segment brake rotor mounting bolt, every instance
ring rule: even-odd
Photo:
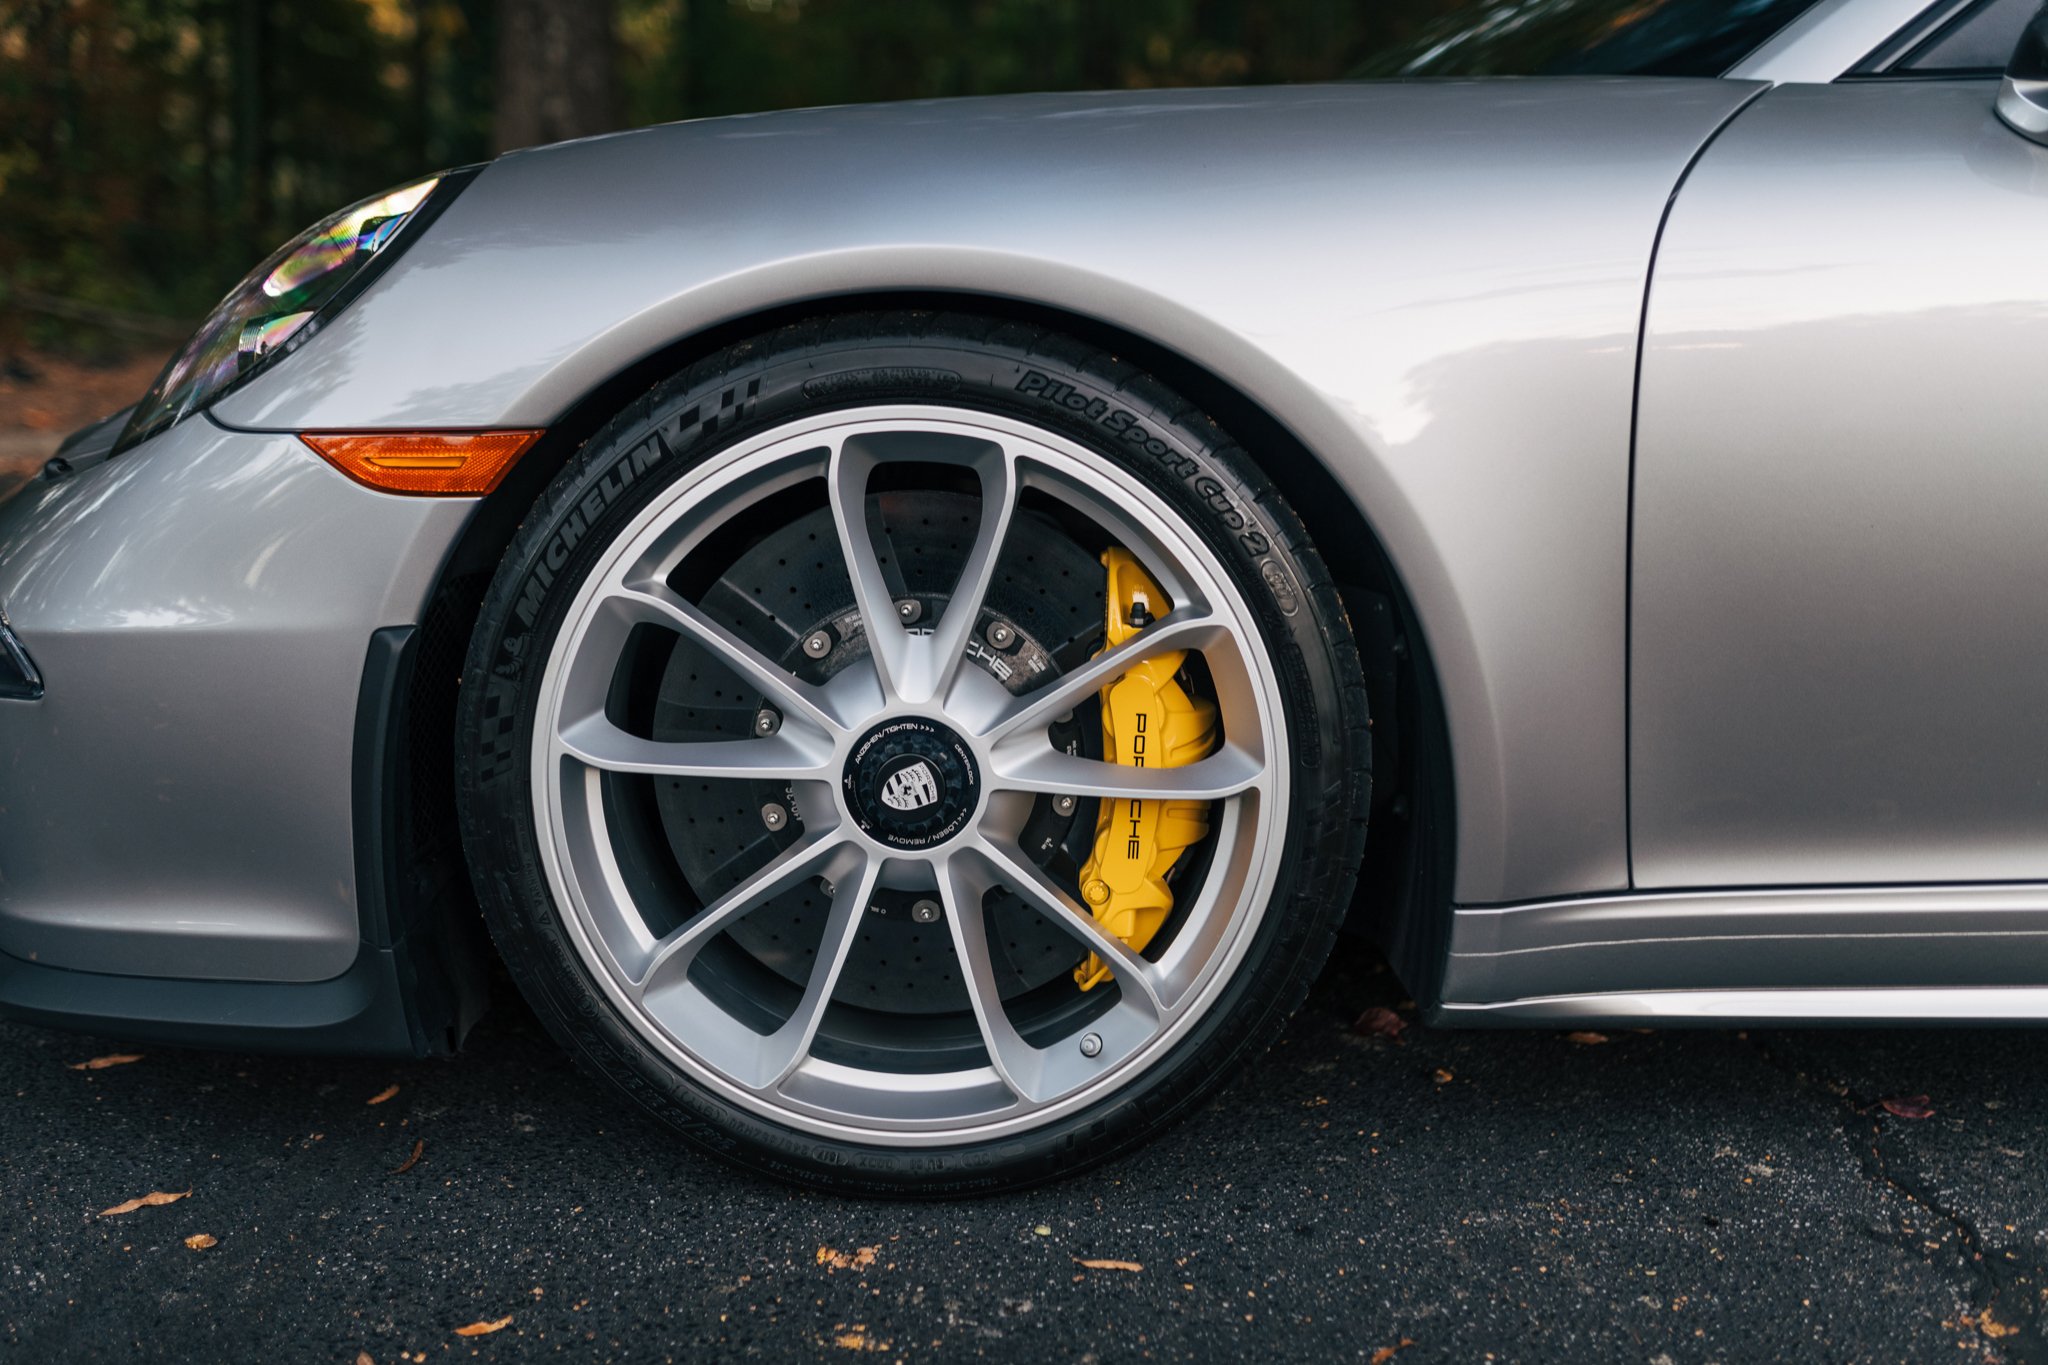
[[[923,614],[922,604],[914,598],[905,598],[895,603],[901,621],[905,624],[911,624],[917,622]]]
[[[1081,1052],[1085,1057],[1094,1058],[1102,1052],[1103,1046],[1103,1040],[1099,1034],[1090,1032],[1080,1039],[1079,1046]]]
[[[919,899],[911,906],[911,916],[914,921],[921,924],[929,924],[938,922],[942,915],[942,906],[932,899]]]
[[[814,659],[821,659],[830,652],[833,646],[833,637],[829,631],[821,629],[813,632],[803,640],[802,649],[807,656]]]
[[[1054,796],[1052,804],[1056,814],[1063,817],[1073,815],[1077,807],[1078,798],[1070,793]]]
[[[785,808],[779,804],[771,803],[762,806],[761,817],[764,825],[770,832],[776,832],[785,828],[788,822],[789,816]]]
[[[1013,626],[999,620],[990,622],[985,631],[985,638],[990,645],[998,649],[1007,649],[1016,643],[1017,633]]]
[[[756,735],[764,737],[773,735],[778,732],[782,722],[781,714],[772,708],[764,708],[756,713],[753,724],[753,730]]]

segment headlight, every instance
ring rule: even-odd
[[[216,400],[301,345],[368,285],[379,269],[422,229],[476,172],[470,169],[424,179],[364,200],[325,219],[279,248],[228,294],[160,374],[124,428],[115,451],[144,440]]]

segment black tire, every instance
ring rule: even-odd
[[[1197,1105],[1277,1037],[1325,959],[1350,899],[1363,847],[1370,778],[1368,711],[1357,651],[1338,593],[1297,518],[1249,455],[1192,404],[1132,365],[1045,328],[962,315],[908,312],[839,315],[786,326],[706,357],[653,389],[611,420],[550,484],[515,536],[484,600],[465,666],[456,764],[462,839],[491,932],[515,981],[545,1025],[582,1064],[708,1152],[760,1173],[847,1193],[946,1196],[1005,1190],[1073,1172],[1130,1150]],[[770,1122],[699,1085],[647,1045],[608,1001],[568,939],[543,871],[532,812],[528,752],[538,674],[569,602],[602,547],[669,482],[746,435],[821,409],[910,401],[1006,414],[1058,432],[1137,473],[1212,547],[1254,612],[1285,696],[1293,811],[1275,891],[1249,950],[1216,1003],[1172,1051],[1104,1100],[1038,1129],[969,1147],[904,1149],[836,1141]],[[664,455],[649,469],[643,448],[656,432]]]

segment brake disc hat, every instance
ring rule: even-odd
[[[708,1147],[758,1168],[852,1188],[940,1190],[1019,1183],[1101,1157],[1163,1122],[1271,1036],[1326,951],[1357,864],[1367,771],[1362,695],[1342,611],[1291,515],[1219,431],[1132,368],[1049,333],[908,313],[808,323],[732,349],[660,386],[591,442],[519,533],[486,603],[467,669],[464,830],[472,861],[510,871],[479,882],[495,935],[542,1016],[597,1070]],[[1210,829],[1174,872],[1175,906],[1142,953],[1094,919],[1076,893],[1101,802],[1159,799],[1207,806]],[[1181,654],[1221,730],[1214,752],[1172,770],[1103,761],[1099,695],[1137,661]],[[1102,554],[1131,554],[1174,609],[1104,650]],[[1072,969],[1093,954],[1110,978],[1083,992]],[[721,399],[738,385],[753,398],[735,413]]]

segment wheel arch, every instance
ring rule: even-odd
[[[1379,533],[1324,460],[1292,428],[1233,382],[1182,352],[1113,322],[1038,301],[960,291],[892,290],[841,294],[752,310],[691,331],[618,367],[582,391],[547,426],[545,435],[478,508],[446,559],[421,628],[423,652],[459,657],[475,625],[484,589],[525,515],[587,440],[660,380],[704,356],[782,325],[827,315],[883,311],[934,311],[1039,325],[1129,359],[1200,407],[1255,457],[1299,515],[1341,587],[1357,633],[1374,723],[1374,791],[1365,858],[1347,928],[1377,941],[1418,1003],[1430,1004],[1438,993],[1448,935],[1455,829],[1449,730],[1444,700],[1415,602]],[[415,691],[410,763],[431,791],[445,787],[426,770],[453,767],[453,688],[442,704]]]

